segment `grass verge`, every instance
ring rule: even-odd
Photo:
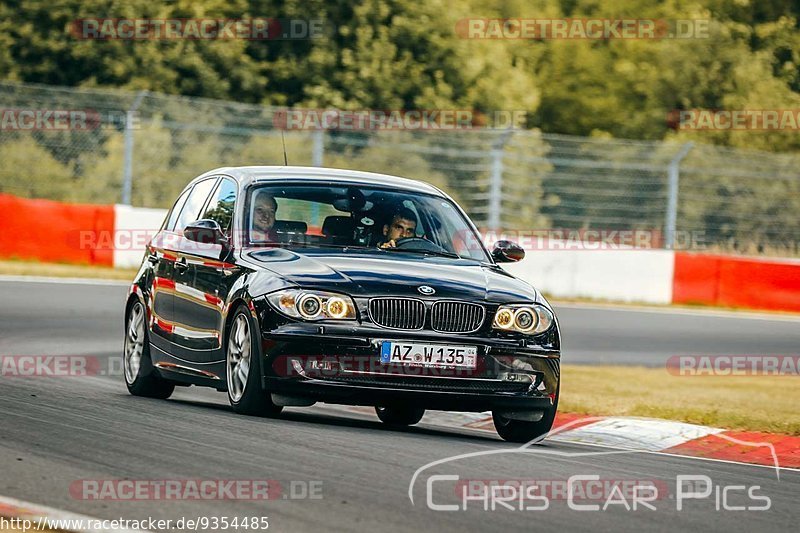
[[[133,269],[119,269],[108,267],[53,263],[49,263],[9,260],[1,260],[0,265],[0,275],[15,275],[82,278],[105,279],[132,281],[137,271]]]
[[[729,429],[771,432],[799,436],[800,432],[800,376],[674,376],[664,368],[564,365],[562,369],[561,397],[558,410],[588,415],[633,416],[660,418]]]

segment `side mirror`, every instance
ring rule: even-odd
[[[525,256],[525,250],[516,243],[506,240],[500,240],[495,243],[491,252],[491,255],[495,262],[500,263],[507,263],[521,261]]]
[[[229,245],[229,241],[222,231],[220,226],[215,220],[209,219],[203,219],[190,223],[183,231],[183,235],[188,240],[204,244],[208,244],[221,245],[226,252]]]

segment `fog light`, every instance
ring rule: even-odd
[[[313,359],[309,361],[309,368],[313,370],[317,370],[328,371],[337,370],[340,364],[336,361],[328,360],[313,360]]]
[[[503,372],[498,374],[499,379],[506,381],[524,383],[530,383],[533,381],[533,377],[529,374],[509,372]]]
[[[299,374],[301,375],[305,375],[304,369],[301,362],[299,360],[292,358],[290,360],[292,368]]]

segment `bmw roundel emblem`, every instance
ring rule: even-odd
[[[433,295],[436,291],[432,287],[425,285],[418,287],[418,290],[421,294],[426,295]]]

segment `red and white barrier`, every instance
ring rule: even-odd
[[[675,272],[673,280],[673,303],[697,303],[718,306],[793,311],[800,311],[800,260],[750,258],[677,252],[675,256]]]
[[[46,262],[58,262],[110,266],[114,266],[114,257],[113,248],[94,247],[83,245],[81,241],[82,236],[92,234],[113,233],[115,226],[114,207],[105,205],[70,204],[38,199],[25,199],[6,194],[0,194],[0,241],[0,258],[36,260]]]
[[[800,260],[750,258],[616,246],[612,249],[565,249],[554,246],[529,250],[521,262],[504,266],[508,271],[556,298],[585,298],[614,301],[660,304],[693,304],[800,312]],[[0,193],[0,211],[6,215],[0,218],[0,258],[9,258],[133,268],[141,264],[146,242],[158,230],[166,215],[166,210],[137,208],[119,205],[67,204],[45,200],[24,199]]]

